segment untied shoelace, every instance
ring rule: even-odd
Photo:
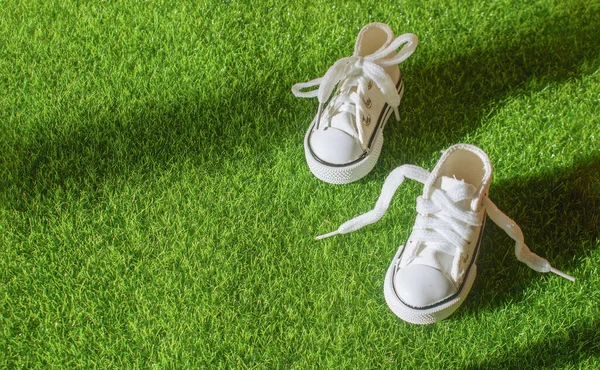
[[[384,214],[388,208],[392,198],[398,188],[403,182],[406,177],[425,184],[431,172],[420,167],[412,165],[403,165],[391,172],[384,183],[382,191],[373,209],[342,224],[336,231],[315,237],[318,240],[339,234],[343,234],[351,232],[378,221]],[[546,273],[551,272],[574,282],[575,278],[551,266],[548,261],[532,252],[525,243],[523,234],[519,226],[511,219],[502,212],[498,208],[488,197],[484,195],[483,204],[490,219],[505,231],[515,242],[515,254],[518,260],[526,264],[535,271]],[[468,212],[461,216],[456,208],[448,214],[447,220],[461,218],[464,223],[473,225],[477,224]],[[444,207],[442,196],[432,196],[431,201],[436,208]],[[418,208],[419,213],[426,212],[425,208],[432,206],[420,197]],[[445,241],[454,245],[459,243],[448,236]],[[437,238],[446,236],[438,233]],[[424,234],[419,236],[423,238]]]
[[[417,47],[417,37],[413,34],[403,34],[395,39],[387,46],[370,55],[364,56],[354,56],[342,58],[333,64],[323,77],[306,82],[296,84],[292,87],[292,91],[296,97],[305,98],[317,97],[319,104],[316,122],[317,129],[320,122],[324,104],[328,101],[337,84],[341,82],[339,103],[333,105],[332,114],[336,113],[337,108],[342,111],[354,114],[356,122],[366,108],[361,96],[366,91],[369,80],[378,86],[383,95],[385,102],[393,108],[397,119],[399,119],[398,107],[401,102],[394,83],[384,68],[399,64],[410,56]],[[366,137],[357,124],[357,138],[365,150]],[[405,44],[400,51],[393,56],[389,57],[394,52],[403,44]],[[301,90],[319,85],[318,89],[307,91]],[[351,89],[357,85],[356,93]],[[354,105],[354,112],[350,107]]]

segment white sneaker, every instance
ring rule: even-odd
[[[412,54],[417,46],[418,40],[414,34],[404,34],[395,39],[390,27],[381,23],[370,23],[363,28],[358,35],[353,56],[340,59],[331,67],[323,77],[295,85],[291,88],[295,96],[304,98],[317,97],[319,102],[318,111],[306,134],[304,143],[306,160],[312,173],[318,178],[328,183],[341,184],[353,182],[363,177],[372,170],[378,159],[383,143],[383,129],[393,109],[399,120],[398,108],[404,89],[402,76],[398,65]],[[306,92],[300,90],[317,86],[318,89]],[[396,51],[400,46],[404,46],[397,54]],[[332,98],[332,93],[337,85],[337,89]]]
[[[405,165],[397,168],[387,177],[381,194],[374,209],[341,225],[337,231],[317,237],[321,239],[329,236],[351,232],[380,219],[387,209],[393,195],[407,176],[424,184],[424,193],[417,200],[417,216],[412,232],[405,245],[399,248],[386,274],[384,288],[386,302],[394,313],[405,321],[417,324],[431,324],[448,317],[462,304],[472,287],[477,271],[476,261],[480,249],[481,237],[486,214],[512,238],[516,241],[515,252],[518,259],[538,272],[553,272],[574,282],[574,278],[552,267],[548,261],[531,252],[525,244],[521,229],[495,206],[487,196],[492,174],[492,168],[489,158],[480,148],[466,144],[457,144],[446,150],[431,173],[417,166]]]

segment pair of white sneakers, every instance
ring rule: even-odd
[[[406,177],[424,183],[423,195],[417,199],[417,217],[408,241],[398,249],[387,271],[384,284],[384,293],[387,304],[396,315],[406,321],[417,324],[431,324],[448,317],[462,304],[472,287],[477,271],[477,261],[486,214],[515,240],[515,253],[518,259],[538,272],[553,272],[574,282],[572,277],[552,267],[548,261],[531,252],[525,244],[522,230],[487,198],[492,175],[491,161],[483,150],[470,144],[457,144],[445,150],[432,172],[413,165],[403,165],[392,171],[385,181],[381,194],[373,210],[344,223],[336,231],[316,237],[319,239],[356,230],[379,220],[388,208],[392,197]],[[307,162],[312,173],[321,180],[336,184],[344,184],[358,180],[371,171],[378,159],[383,143],[383,129],[393,109],[398,120],[398,107],[404,91],[404,83],[398,65],[415,51],[418,40],[414,34],[405,34],[395,38],[389,26],[381,23],[371,23],[364,27],[358,35],[353,56],[339,59],[322,78],[294,85],[292,90],[297,97],[318,97],[319,103],[318,111],[305,136],[304,145]],[[319,88],[305,93],[301,90],[317,86]]]

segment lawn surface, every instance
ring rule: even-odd
[[[600,368],[600,234],[600,1],[594,0],[395,2],[295,1],[68,1],[0,0],[0,357],[1,368],[394,368],[399,369]],[[529,248],[577,279],[576,283],[531,270],[515,259],[512,240],[490,222],[485,232],[475,285],[465,304],[447,320],[425,327],[407,324],[390,313],[383,296],[383,277],[394,253],[410,232],[421,185],[411,181],[402,186],[383,220],[352,234],[316,241],[313,236],[334,230],[341,223],[372,208],[388,172],[407,162],[431,169],[444,148],[459,142],[473,143],[488,152],[495,170],[489,197],[522,227]],[[338,59],[351,54],[359,28],[371,21],[387,22],[396,33],[412,32],[420,36],[419,48],[401,67],[407,84],[399,123],[391,118],[379,163],[367,177],[351,185],[333,186],[316,180],[306,168],[302,140],[316,109],[316,100],[296,99],[289,90],[292,84],[321,76]]]

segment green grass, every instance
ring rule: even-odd
[[[600,253],[600,1],[513,0],[430,3],[415,2],[310,2],[82,1],[0,0],[0,368],[463,368],[600,368],[598,264]],[[317,241],[312,238],[373,207],[386,174],[405,162],[431,168],[444,148],[459,142],[474,143],[488,152],[496,171],[489,196],[522,227],[529,247],[578,279],[575,284],[552,275],[536,273],[514,259],[513,243],[496,225],[486,228],[476,283],[465,304],[451,318],[427,327],[408,325],[389,312],[382,293],[383,276],[396,250],[410,233],[419,184],[404,184],[382,221],[353,234]],[[304,133],[316,109],[316,102],[293,98],[290,86],[320,76],[340,57],[350,55],[358,30],[369,21],[387,22],[397,33],[412,32],[421,38],[416,53],[402,65],[406,86],[400,122],[391,121],[378,165],[366,178],[349,186],[332,186],[318,181],[307,170],[302,145]]]

